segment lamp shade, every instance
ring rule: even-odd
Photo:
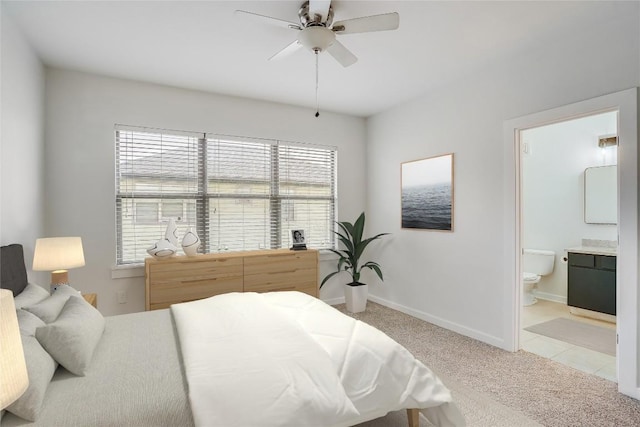
[[[85,263],[81,238],[79,237],[56,237],[52,238],[41,238],[36,240],[33,263],[33,271],[46,271],[65,270],[78,267],[83,267]]]
[[[29,382],[20,333],[17,319],[15,306],[12,291],[5,289],[0,289],[0,409],[4,409],[20,397],[27,389]]]

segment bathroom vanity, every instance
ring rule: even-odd
[[[616,256],[615,249],[605,248],[595,248],[581,247],[568,249],[568,297],[567,302],[569,306],[615,316],[616,312]]]

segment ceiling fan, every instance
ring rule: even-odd
[[[270,24],[298,31],[297,38],[281,50],[268,59],[272,60],[284,57],[303,47],[317,54],[326,51],[342,65],[347,67],[357,62],[357,57],[336,39],[336,35],[379,31],[394,30],[399,27],[399,16],[397,12],[362,17],[333,22],[334,10],[330,0],[310,0],[304,2],[298,12],[300,23],[295,23],[272,17],[241,10],[236,10],[236,15],[261,21]]]

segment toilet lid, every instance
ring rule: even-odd
[[[537,279],[538,277],[538,275],[534,273],[523,272],[523,278],[524,280],[528,280],[532,281]]]

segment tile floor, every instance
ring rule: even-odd
[[[544,336],[527,331],[523,329],[520,336],[520,341],[522,349],[556,361],[588,373],[597,375],[612,381],[617,381],[616,370],[616,357],[598,352]],[[539,299],[536,304],[523,308],[522,315],[522,328],[545,322],[560,317],[566,317],[575,320],[615,329],[615,324],[571,314],[567,305]]]

